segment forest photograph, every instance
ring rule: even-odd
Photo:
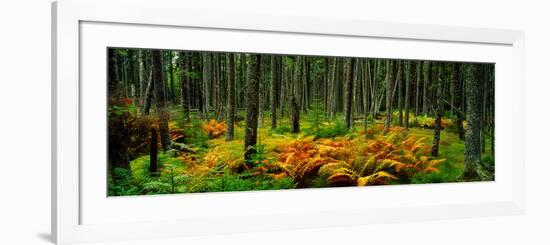
[[[272,190],[335,187],[361,187],[365,186],[488,181],[495,181],[494,158],[495,64],[447,61],[269,54],[125,48],[109,47],[107,51],[107,156],[108,196]]]

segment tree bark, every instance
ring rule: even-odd
[[[415,116],[418,116],[420,111],[420,101],[421,95],[420,97],[421,90],[420,92],[420,87],[422,80],[421,81],[422,75],[422,61],[418,61],[417,63],[416,72],[416,85],[415,104]]]
[[[466,102],[468,130],[466,131],[465,140],[464,167],[463,177],[465,181],[473,181],[480,180],[481,160],[481,153],[480,138],[481,134],[480,130],[481,124],[481,103],[480,98],[483,96],[482,89],[483,84],[481,78],[482,72],[480,64],[468,64],[467,69],[465,83],[465,97]]]
[[[338,77],[338,69],[339,59],[334,57],[333,62],[332,72],[331,79],[331,101],[330,106],[331,104],[330,117],[334,118],[338,109],[338,91],[337,86],[338,88],[338,81],[337,83]]]
[[[384,134],[388,133],[391,125],[392,115],[392,94],[394,78],[393,77],[393,72],[395,64],[395,61],[389,60],[387,60],[386,63],[386,115],[384,129]]]
[[[205,115],[204,115],[206,120],[209,120],[209,113],[212,106],[211,92],[212,76],[212,54],[206,52],[202,54],[203,61],[202,63],[203,93],[205,101],[204,106]]]
[[[139,89],[140,105],[144,105],[145,92],[147,84],[145,81],[145,76],[144,57],[144,51],[140,49],[138,52],[138,71]]]
[[[293,86],[291,102],[291,122],[292,126],[291,131],[293,133],[300,133],[300,117],[299,96],[301,88],[301,70],[302,72],[301,65],[301,57],[297,55],[294,65],[294,73]]]
[[[169,69],[170,82],[171,94],[170,92],[172,102],[175,106],[176,102],[175,92],[174,85],[174,80],[173,57],[173,53],[172,51],[168,51],[168,57],[169,63],[168,61]]]
[[[354,126],[353,125],[353,107],[352,109],[353,102],[353,98],[354,76],[355,58],[350,58],[349,61],[347,76],[346,80],[347,84],[346,87],[346,91],[345,118],[345,125],[347,129],[349,129]]]
[[[191,65],[185,52],[179,52],[180,64],[180,93],[181,103],[183,114],[183,124],[190,122],[190,101],[188,95],[189,95],[190,85],[191,79],[189,74],[191,71]]]
[[[432,66],[431,62],[427,61],[424,63],[426,64],[424,76],[423,92],[421,93],[423,94],[422,113],[425,115],[429,114],[428,113],[428,87],[430,83],[431,79],[431,74]]]
[[[371,94],[369,90],[370,89],[372,77],[371,78],[369,60],[365,60],[365,66],[366,66],[363,73],[364,75],[364,83],[366,84],[366,88],[367,88],[363,93],[365,109],[364,107],[364,125],[365,137],[367,138],[369,137],[368,128],[368,122],[369,118],[370,108],[366,108],[371,104],[367,102],[369,102],[369,98]]]
[[[285,106],[287,99],[288,82],[287,75],[287,69],[284,63],[284,61],[285,57],[281,57],[279,62],[280,68],[280,75],[279,73],[280,79],[280,92],[279,105],[280,117],[284,119],[285,111]]]
[[[397,79],[396,77],[397,87],[397,92],[398,118],[398,125],[402,127],[403,125],[403,84],[404,64],[401,64],[405,61],[401,61],[399,67],[399,68],[402,72],[398,74]]]
[[[150,109],[152,101],[153,96],[154,84],[152,78],[152,71],[153,73],[152,67],[153,67],[152,63],[150,59],[147,59],[150,61],[148,67],[145,72],[147,79],[146,77],[147,82],[146,83],[147,85],[145,91],[145,99],[143,107],[143,114],[145,115],[149,115],[150,113]]]
[[[404,124],[405,129],[408,130],[409,126],[409,114],[410,94],[410,89],[411,83],[414,77],[414,65],[413,61],[407,61],[407,76],[405,86],[405,94],[404,111],[405,115]]]
[[[464,117],[462,109],[462,80],[464,80],[460,78],[460,69],[461,65],[458,63],[453,63],[452,68],[452,73],[454,89],[454,105],[457,118],[456,125],[457,123],[458,135],[460,140],[464,140],[465,138],[465,134],[463,126]]]
[[[443,63],[438,63],[438,72],[436,94],[435,93],[436,98],[434,102],[436,109],[436,117],[434,129],[434,134],[432,146],[431,151],[431,156],[438,157],[441,126],[441,122],[443,111],[443,101],[442,103],[444,82],[443,77]]]
[[[323,61],[323,102],[325,117],[329,116],[328,115],[329,101],[329,59],[327,56]]]
[[[150,152],[150,159],[149,170],[150,176],[154,176],[152,177],[158,176],[158,158],[157,156],[158,152],[158,148],[157,143],[158,145],[157,131],[155,127],[151,127],[151,131]]]
[[[483,69],[483,76],[482,80],[483,86],[482,85],[483,93],[481,107],[482,112],[481,115],[481,126],[480,130],[481,136],[480,135],[481,152],[484,153],[486,152],[486,148],[485,137],[486,133],[487,110],[488,88],[489,74],[488,67],[487,63],[482,65]]]
[[[227,80],[228,82],[227,87],[228,85],[227,116],[227,126],[226,141],[230,141],[234,139],[234,128],[236,99],[235,94],[236,90],[235,73],[235,68],[234,55],[230,52],[227,57],[228,61],[228,65],[229,75]]]
[[[274,55],[271,55],[271,75],[270,94],[271,112],[270,110],[271,124],[271,130],[275,130],[277,126],[277,110],[276,99],[278,95],[277,94],[278,81],[279,73],[277,68],[278,58],[278,57]]]
[[[246,127],[245,129],[244,152],[245,150],[244,156],[245,160],[248,165],[252,164],[251,160],[253,156],[256,152],[255,145],[256,147],[257,137],[258,118],[259,110],[259,89],[261,61],[261,55],[257,54],[253,54],[251,57],[251,66],[248,84],[247,85]]]
[[[161,144],[164,151],[170,150],[171,143],[168,125],[169,115],[165,107],[165,93],[163,83],[163,75],[162,56],[161,51],[157,50],[152,51],[153,63],[153,77],[154,87],[156,98],[156,112],[159,119],[159,128]]]

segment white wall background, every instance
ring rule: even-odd
[[[368,226],[345,227],[305,230],[282,231],[151,241],[116,243],[121,244],[342,244],[350,243],[417,244],[549,244],[550,211],[549,184],[550,171],[548,123],[550,119],[548,110],[550,53],[550,31],[548,9],[544,1],[457,0],[453,1],[430,0],[316,1],[279,0],[275,1],[204,1],[200,3],[206,8],[242,10],[253,9],[260,12],[312,16],[329,16],[335,18],[367,19],[388,21],[500,28],[526,29],[527,110],[527,215],[520,216]],[[50,223],[50,0],[12,0],[3,2],[0,8],[0,197],[0,244],[49,244]]]

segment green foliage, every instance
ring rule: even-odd
[[[348,133],[348,129],[345,126],[344,122],[341,120],[335,120],[335,122],[331,123],[323,123],[322,126],[318,129],[310,130],[312,129],[306,130],[306,132],[305,133],[309,135],[314,135],[315,139],[326,138],[332,138],[345,135]]]
[[[108,196],[119,196],[138,195],[142,193],[142,190],[140,182],[135,180],[132,176],[131,171],[123,168],[115,168],[113,172],[115,176],[109,176],[108,185]]]
[[[159,177],[150,177],[149,172],[150,156],[142,156],[130,162],[130,171],[122,168],[116,168],[113,172],[114,176],[110,176],[109,181],[109,195],[114,196],[139,195],[169,193],[176,192],[176,186],[183,184],[183,172],[189,167],[179,158],[173,157],[168,154],[160,153],[158,156],[159,165],[161,169]]]
[[[250,164],[256,164],[254,165],[263,164],[264,161],[266,161],[266,156],[265,145],[261,144],[257,144],[251,147],[255,150],[255,152],[250,160]]]
[[[273,130],[272,129],[272,133],[279,134],[283,134],[290,133],[291,131],[291,127],[287,125],[280,125],[277,127]]]
[[[320,130],[323,128],[322,121],[325,121],[325,115],[323,111],[322,103],[317,99],[316,99],[312,105],[310,111],[305,115],[306,119],[306,120],[309,124],[309,128],[306,129],[306,133],[310,135],[318,135],[320,134]]]
[[[208,140],[210,139],[208,134],[203,131],[202,128],[202,121],[197,119],[192,119],[191,124],[189,127],[184,127],[183,130],[184,134],[186,135],[184,143],[193,146],[193,147],[206,149],[209,148]]]
[[[416,140],[406,138],[407,133],[400,127],[391,127],[388,135],[383,134],[383,123],[369,115],[367,131],[361,122],[354,129],[346,130],[342,115],[337,115],[329,121],[317,105],[313,103],[307,114],[302,114],[302,134],[292,134],[287,117],[278,119],[279,125],[276,129],[258,127],[258,143],[255,147],[256,153],[248,165],[244,163],[242,141],[244,134],[244,120],[235,124],[235,140],[227,142],[223,137],[212,138],[203,130],[204,120],[200,120],[196,112],[192,112],[190,121],[185,122],[180,118],[172,121],[170,125],[171,137],[178,136],[178,143],[183,143],[193,151],[177,151],[159,152],[159,177],[149,177],[149,158],[148,154],[151,125],[156,125],[154,118],[144,117],[131,101],[122,100],[119,104],[113,103],[109,109],[110,117],[128,125],[133,136],[127,142],[131,161],[129,170],[120,168],[110,171],[108,190],[109,196],[146,195],[151,194],[265,190],[358,185],[423,183],[438,183],[460,181],[457,177],[462,171],[464,143],[457,138],[456,133],[446,130],[441,132],[440,155],[448,161],[443,161],[428,157],[433,134],[429,124],[433,118],[423,116],[415,117],[411,114],[411,127],[408,131],[408,135],[414,136]],[[486,154],[482,160],[485,169],[494,169],[494,160]],[[174,116],[182,111],[178,108],[171,111]],[[420,142],[429,147],[417,147]],[[368,132],[371,137],[361,137]]]
[[[249,178],[245,178],[241,175],[224,174],[220,177],[215,178],[208,182],[204,191],[209,192],[241,191],[256,190],[269,190],[290,189],[295,188],[295,184],[291,178],[272,179],[272,178],[260,176]]]

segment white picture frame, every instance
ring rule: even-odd
[[[146,0],[121,1],[95,0],[62,0],[52,3],[52,238],[58,244],[82,242],[161,238],[196,235],[364,224],[370,224],[520,214],[524,212],[524,77],[524,33],[520,31],[461,27],[291,16],[264,15],[250,12],[221,12],[192,9],[189,3],[167,0],[150,1]],[[92,173],[105,173],[102,168],[87,165],[90,154],[83,154],[90,146],[87,135],[98,134],[91,125],[101,121],[88,113],[102,106],[88,107],[95,99],[100,106],[105,100],[88,93],[102,90],[101,85],[90,84],[87,70],[101,71],[102,64],[89,64],[101,59],[94,48],[121,45],[131,47],[184,49],[179,42],[162,41],[149,37],[127,42],[117,34],[123,33],[128,37],[154,31],[159,35],[187,35],[199,32],[208,35],[256,40],[261,44],[239,47],[228,44],[224,46],[198,38],[194,48],[217,51],[236,51],[273,52],[353,56],[360,44],[392,45],[394,52],[377,49],[361,49],[362,54],[369,57],[474,61],[496,62],[496,136],[497,154],[496,181],[489,183],[469,183],[372,187],[362,188],[331,188],[320,190],[303,190],[177,195],[110,199],[89,194],[104,191],[105,179],[96,179]],[[348,49],[322,50],[323,39],[329,39],[336,44],[349,44]],[[277,47],[287,39],[297,43],[318,40],[318,44]],[[367,196],[383,200],[373,204],[361,204]],[[498,108],[502,104],[512,116],[507,119]],[[143,211],[140,217],[129,217],[134,210]],[[356,204],[343,207],[338,205],[338,200]],[[176,212],[182,207],[187,207],[194,212]],[[506,99],[512,91],[516,99],[512,102]],[[422,51],[428,49],[441,49],[440,53]],[[288,205],[290,201],[304,204]]]

